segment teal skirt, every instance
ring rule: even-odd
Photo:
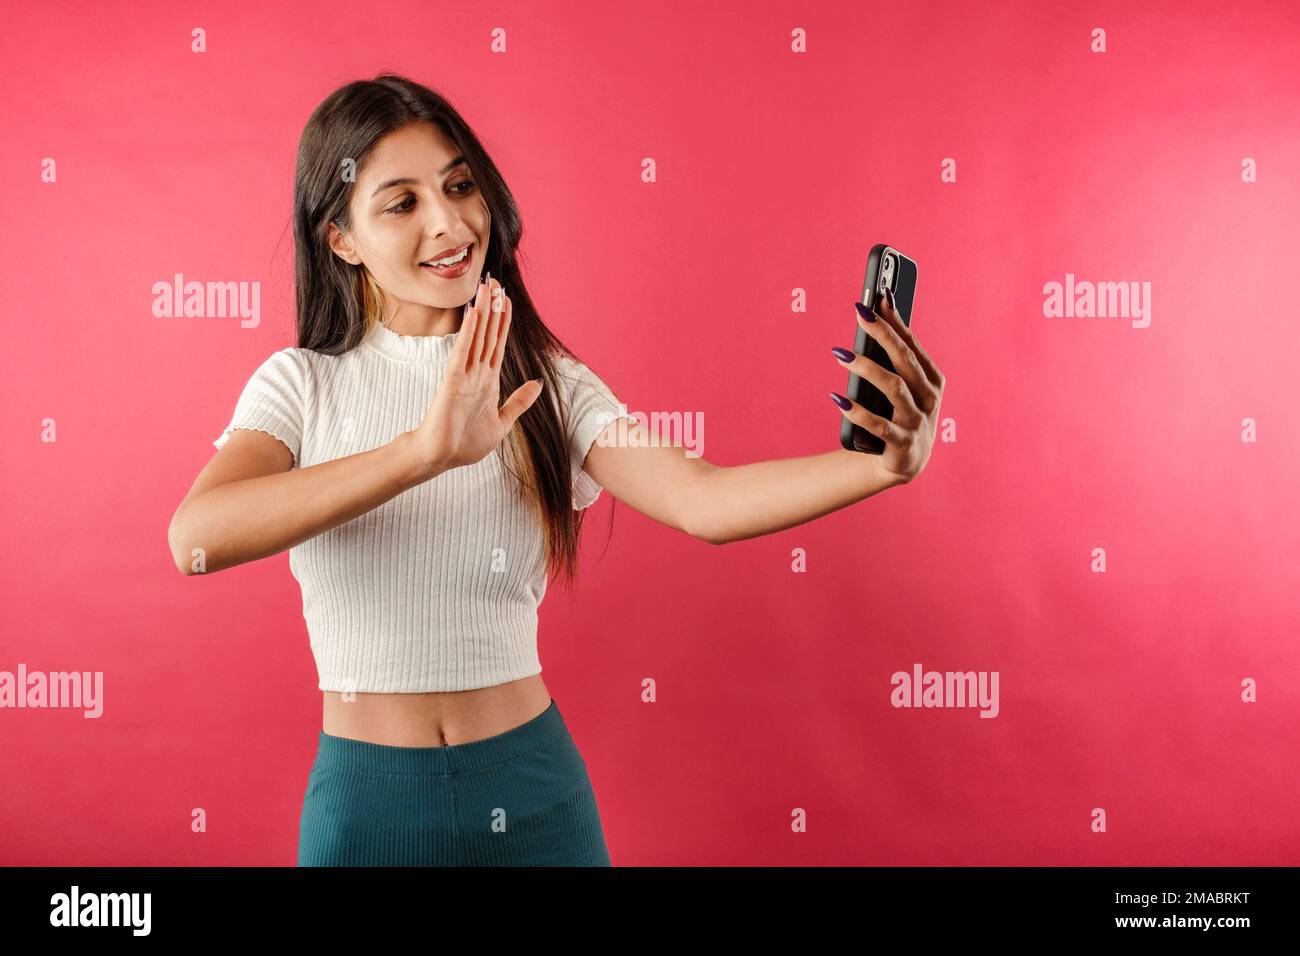
[[[459,745],[432,747],[397,747],[320,734],[317,757],[310,771],[301,817],[297,864],[308,866],[611,866],[596,801],[585,764],[553,698],[548,709],[528,722],[496,736]]]

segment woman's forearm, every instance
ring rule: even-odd
[[[195,575],[196,549],[202,549],[202,573],[209,573],[279,553],[367,512],[437,474],[420,465],[411,446],[409,433],[403,433],[392,441],[372,450],[285,472],[222,484],[198,495],[176,514],[169,529],[169,542],[179,571]]]
[[[705,475],[701,503],[703,511],[697,536],[716,545],[780,531],[807,522],[864,499],[903,482],[880,467],[880,457],[841,449],[831,452],[798,458],[760,461],[743,465],[716,468]]]

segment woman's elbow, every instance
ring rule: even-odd
[[[175,565],[179,573],[185,576],[192,576],[195,572],[193,558],[188,547],[188,534],[179,519],[181,514],[179,510],[171,520],[168,530],[168,546]]]

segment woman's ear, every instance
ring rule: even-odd
[[[333,252],[346,262],[353,265],[361,265],[361,260],[355,250],[351,234],[340,231],[335,223],[331,221],[328,227],[327,240]]]

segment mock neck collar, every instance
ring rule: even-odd
[[[393,331],[379,322],[374,322],[372,328],[363,340],[382,354],[401,361],[425,363],[443,361],[450,355],[460,332],[455,332],[443,335],[405,335]]]

